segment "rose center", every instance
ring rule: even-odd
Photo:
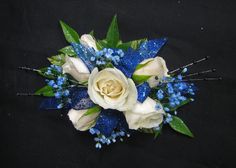
[[[118,97],[122,94],[122,91],[123,89],[119,81],[115,80],[100,80],[98,83],[98,87],[101,95],[106,96],[113,98]]]

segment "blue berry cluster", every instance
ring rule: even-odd
[[[158,100],[163,101],[168,101],[169,106],[172,108],[179,106],[183,101],[187,100],[187,95],[195,95],[195,88],[194,84],[182,81],[182,77],[183,76],[179,75],[175,78],[173,78],[172,77],[171,82],[167,82],[166,84],[162,84],[160,89],[156,92],[156,96]],[[165,111],[169,111],[169,109],[164,107]]]
[[[116,50],[118,49],[104,48],[105,49],[96,52],[96,56],[91,57],[90,60],[90,61],[95,62],[96,66],[97,64],[98,66],[108,64],[106,63],[111,62],[115,64],[115,66],[116,64],[117,66],[120,61],[120,57],[121,59],[124,55],[124,52],[120,49]]]
[[[172,120],[172,115],[168,113],[166,113],[165,117],[164,124],[170,123],[173,119]]]
[[[54,95],[56,99],[61,99],[69,96],[70,92],[68,89],[65,89],[65,85],[67,84],[67,80],[66,76],[59,76],[54,80],[50,80],[46,79],[47,84],[52,87],[55,91]],[[63,103],[60,103],[57,108],[59,109],[63,107]]]
[[[95,147],[99,149],[101,149],[102,145],[106,144],[107,145],[111,145],[109,144],[114,143],[118,140],[115,139],[119,138],[120,141],[123,141],[123,138],[121,137],[126,137],[124,136],[130,137],[130,134],[128,134],[123,131],[112,131],[114,132],[110,135],[112,136],[107,137],[101,134],[101,133],[98,129],[92,128],[88,131],[93,135],[97,135],[98,136],[94,138],[94,140],[96,143]]]
[[[62,67],[55,65],[50,65],[50,67],[48,67],[45,73],[47,75],[52,75],[56,73],[62,73]]]

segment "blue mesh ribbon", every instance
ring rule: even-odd
[[[151,91],[151,89],[148,83],[146,82],[145,82],[142,84],[137,86],[138,98],[137,100],[142,103],[143,103],[143,100],[144,102],[146,98],[147,98]]]
[[[124,131],[128,130],[128,126],[125,118],[122,112],[116,110],[108,109],[107,110],[103,109],[99,115],[98,120],[97,118],[96,126],[95,124],[94,128],[98,129],[101,133],[107,137],[111,136],[112,132],[116,129],[119,130]]]
[[[141,62],[146,59],[155,57],[167,40],[166,38],[161,38],[159,39],[151,40],[144,42],[140,45],[139,49],[135,50],[131,49],[131,48],[127,50],[124,54],[124,55],[123,59],[122,57],[117,68],[121,70],[126,76],[130,78],[135,70],[136,66]]]
[[[71,45],[78,56],[85,64],[91,72],[93,70],[96,65],[90,61],[91,57],[95,57],[95,50],[93,48],[87,47],[84,46],[78,43],[71,43]]]

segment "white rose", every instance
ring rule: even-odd
[[[157,57],[153,58],[147,59],[141,62],[140,64],[144,65],[143,67],[139,69],[134,72],[134,75],[139,75],[152,76],[146,81],[149,83],[150,87],[154,87],[158,85],[159,82],[163,77],[168,76],[168,71],[165,60],[161,57]],[[158,79],[155,78],[158,77]]]
[[[130,129],[134,129],[136,130],[140,128],[152,128],[157,127],[162,123],[163,119],[163,114],[165,113],[161,105],[154,100],[149,97],[147,97],[147,98],[143,103],[137,102],[135,106],[130,110],[125,112],[124,115],[125,113],[126,120],[128,124]],[[161,108],[157,110],[156,107],[157,103],[160,107]]]
[[[95,51],[98,51],[96,44],[96,42],[94,38],[89,34],[85,34],[81,36],[80,40],[79,40],[82,45],[93,48]]]
[[[99,72],[97,68],[95,68],[92,72],[89,78],[88,83],[88,93],[90,97],[90,98],[94,103],[99,105],[105,109],[115,109],[121,111],[125,111],[131,109],[136,102],[137,100],[137,90],[135,85],[132,79],[127,79],[125,75],[119,70],[115,68],[106,68]]]
[[[67,73],[69,74],[78,81],[81,82],[87,81],[89,77],[90,73],[89,70],[82,60],[79,58],[70,57],[66,56],[65,62],[66,60],[65,64],[62,65],[63,73]]]
[[[87,109],[83,110],[77,110],[71,109],[68,113],[69,118],[73,124],[76,129],[81,131],[85,131],[89,129],[95,125],[97,116],[99,115],[99,113],[95,113],[87,115],[83,115],[87,112]]]

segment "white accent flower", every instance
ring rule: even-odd
[[[143,103],[137,102],[135,106],[130,110],[129,110],[124,113],[128,124],[130,129],[134,129],[136,130],[140,128],[152,128],[157,127],[162,123],[163,119],[163,114],[165,113],[160,103],[157,102],[149,97],[147,97],[147,98]],[[157,109],[156,107],[157,103],[159,105],[160,109]]]
[[[137,100],[137,90],[135,85],[132,79],[127,79],[123,73],[119,70],[115,68],[106,68],[99,72],[97,68],[95,68],[92,72],[89,78],[88,83],[88,93],[90,97],[90,98],[94,103],[99,105],[105,109],[115,109],[121,111],[123,111],[130,110],[136,102]]]
[[[87,112],[87,109],[83,110],[77,110],[71,109],[68,113],[69,118],[73,124],[76,129],[81,131],[85,131],[89,129],[95,125],[97,116],[99,115],[99,113],[95,113],[87,115],[83,115]]]
[[[94,38],[94,37],[89,34],[83,34],[80,39],[81,40],[79,40],[82,45],[93,48],[95,51],[98,51],[96,44],[96,42]]]
[[[158,57],[147,59],[145,60],[140,63],[141,65],[145,65],[139,69],[137,69],[134,73],[134,75],[138,75],[137,76],[141,75],[148,76],[152,76],[146,81],[149,83],[150,87],[154,87],[157,86],[160,81],[163,77],[168,76],[168,71],[165,60],[161,57],[160,57],[156,56]],[[155,78],[158,77],[158,79]]]
[[[62,65],[63,71],[63,73],[67,73],[69,74],[78,81],[81,82],[87,81],[89,77],[90,73],[89,70],[82,60],[80,58],[70,57],[66,56],[65,61],[66,61],[65,64]]]

